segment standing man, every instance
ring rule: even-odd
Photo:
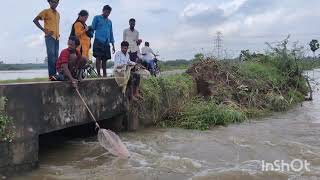
[[[36,26],[42,31],[44,32],[45,36],[46,49],[47,51],[48,64],[49,80],[56,80],[55,75],[56,77],[56,60],[58,59],[59,47],[59,38],[60,36],[59,31],[60,15],[58,11],[56,9],[59,3],[59,0],[48,0],[50,7],[49,9],[46,9],[41,12],[35,17],[33,21]],[[45,22],[44,23],[44,28],[39,22],[40,20]]]
[[[107,62],[107,60],[111,59],[110,43],[112,44],[112,48],[113,54],[115,53],[114,40],[112,24],[112,21],[108,18],[112,10],[112,9],[109,5],[105,5],[107,6],[104,6],[102,11],[103,11],[102,15],[98,15],[94,17],[92,24],[92,28],[95,32],[95,38],[93,46],[93,55],[96,59],[96,65],[98,76],[101,77],[100,71],[101,67],[101,63],[102,65],[103,73],[103,77],[107,76],[106,66]]]
[[[130,60],[134,62],[137,62],[138,58],[139,60],[138,54],[139,50],[139,46],[141,42],[141,40],[139,40],[139,33],[135,28],[136,20],[132,18],[129,21],[129,28],[124,30],[123,35],[123,41],[127,41],[129,44],[128,52],[130,57]]]

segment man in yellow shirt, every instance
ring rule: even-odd
[[[60,15],[56,9],[59,3],[59,0],[48,0],[50,7],[49,9],[46,9],[41,12],[35,17],[33,21],[37,27],[45,33],[45,39],[47,52],[48,64],[49,80],[55,80],[56,70],[56,60],[58,59],[59,47],[59,35],[60,37],[59,31]],[[39,22],[40,20],[44,21],[44,28]]]

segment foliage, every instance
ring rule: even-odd
[[[162,71],[167,71],[179,69],[187,69],[191,63],[191,61],[185,60],[173,60],[171,61],[159,61],[158,63],[161,70]]]
[[[5,114],[5,108],[7,100],[5,97],[1,97],[0,100],[0,142],[3,141],[11,142],[15,134],[15,127],[14,127],[12,118]]]
[[[187,104],[175,119],[162,122],[162,126],[176,127],[180,127],[188,129],[208,130],[211,126],[220,125],[224,126],[228,125],[232,123],[236,123],[244,121],[246,117],[244,113],[235,109],[232,107],[222,105],[218,105],[213,101],[209,101],[201,100],[197,99]]]
[[[313,39],[309,44],[311,51],[315,52],[316,51],[319,49],[319,44],[318,40]]]

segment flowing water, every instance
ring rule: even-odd
[[[91,138],[69,141],[54,149],[46,150],[40,154],[40,168],[32,172],[13,179],[33,180],[48,179],[80,179],[133,180],[182,180],[186,179],[205,180],[320,180],[320,94],[316,90],[313,102],[306,102],[285,113],[276,113],[269,117],[241,124],[232,125],[228,127],[217,127],[205,132],[192,130],[172,129],[159,129],[153,128],[131,133],[122,133],[121,137],[131,153],[131,158],[127,160],[120,160],[107,153],[98,143],[95,138]],[[291,163],[295,158],[311,163],[310,170],[304,169],[298,172],[292,171],[263,171],[263,162],[271,163],[277,160],[282,160],[286,163]]]

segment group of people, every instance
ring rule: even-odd
[[[35,17],[33,21],[38,28],[44,32],[45,36],[45,41],[47,53],[48,63],[49,80],[53,81],[58,80],[70,80],[73,86],[77,87],[78,81],[76,74],[79,69],[83,69],[87,65],[89,57],[89,52],[91,48],[91,38],[94,37],[93,46],[93,55],[96,59],[96,65],[98,77],[107,77],[107,61],[111,59],[111,45],[112,47],[112,53],[115,53],[115,42],[113,32],[112,22],[109,18],[112,9],[109,5],[105,5],[102,10],[102,14],[94,17],[91,26],[87,26],[86,22],[89,16],[88,11],[84,10],[80,11],[77,19],[72,26],[70,35],[68,41],[68,47],[62,50],[59,56],[59,41],[60,35],[59,31],[60,15],[57,9],[60,0],[48,0],[50,8],[43,10]],[[139,37],[139,33],[135,28],[136,20],[132,18],[129,21],[129,28],[124,30],[123,35],[123,41],[121,44],[121,50],[115,54],[114,62],[114,69],[118,70],[122,69],[126,66],[135,66],[139,59],[141,59],[145,61],[151,69],[154,69],[154,63],[153,61],[155,54],[149,46],[149,42],[145,42],[145,47],[142,48],[141,53],[139,47],[142,41]],[[140,80],[140,76],[136,73],[132,73],[131,81],[135,82],[133,90],[133,96],[139,96],[138,89]],[[40,25],[40,21],[44,21],[44,26]],[[100,71],[102,66],[102,76]]]

